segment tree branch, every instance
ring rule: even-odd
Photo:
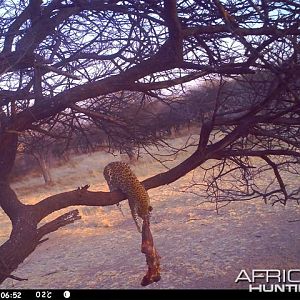
[[[80,77],[65,71],[59,69],[53,66],[41,63],[39,63],[35,65],[43,70],[48,71],[49,71],[53,72],[59,75],[63,75],[64,76],[75,80],[79,80],[81,79]]]
[[[37,235],[41,238],[47,234],[48,234],[59,229],[59,228],[73,223],[77,220],[81,219],[81,216],[79,216],[79,212],[77,209],[66,213],[60,216],[44,225],[37,229]]]
[[[270,165],[273,170],[274,173],[278,183],[281,191],[284,196],[284,200],[283,202],[285,205],[288,198],[288,194],[284,183],[277,166],[272,160],[265,155],[261,157],[261,158],[266,161],[268,165]]]
[[[235,33],[241,36],[255,35],[256,36],[266,35],[271,36],[283,36],[291,34],[292,35],[300,35],[300,29],[294,26],[284,29],[280,29],[276,27],[270,27],[248,28],[235,28]],[[223,33],[231,33],[227,25],[210,25],[208,26],[199,26],[184,28],[183,31],[183,35],[184,39],[194,35],[210,34]]]
[[[221,150],[214,155],[213,158],[218,159],[226,157],[245,156],[255,157],[270,156],[270,155],[275,156],[284,156],[299,157],[300,159],[300,152],[285,149],[281,149],[255,150],[248,150],[240,149],[238,150]]]
[[[126,126],[127,124],[112,117],[106,114],[89,110],[85,108],[80,107],[77,105],[73,104],[69,106],[71,108],[78,112],[82,113],[93,118],[107,121],[120,126]]]
[[[203,71],[199,72],[195,72],[178,78],[162,81],[150,83],[146,83],[138,82],[131,84],[131,86],[127,90],[146,92],[150,90],[155,90],[167,88],[178,84],[183,84],[183,83],[191,81],[206,75],[210,73],[209,71]]]

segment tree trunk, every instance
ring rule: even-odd
[[[37,219],[30,206],[25,205],[21,203],[12,189],[10,188],[8,178],[13,166],[16,155],[18,138],[17,134],[7,133],[3,133],[0,137],[0,203],[1,207],[10,219],[12,224],[12,231],[9,240],[4,243],[0,248],[0,283],[9,277],[15,277],[10,275],[11,272],[16,269],[19,264],[34,250],[39,242],[39,236],[37,233]]]
[[[48,154],[41,153],[37,153],[39,154],[35,154],[34,156],[37,160],[41,171],[45,182],[45,184],[50,185],[54,184],[53,183],[52,177],[50,171],[49,164],[46,155]]]
[[[18,252],[22,249],[28,256],[33,251],[32,244],[27,242],[29,241],[32,235],[31,233],[35,226],[32,221],[33,218],[24,204],[19,201],[14,191],[10,188],[8,179],[14,163],[17,147],[17,134],[3,133],[0,139],[0,203],[1,207],[10,219],[13,227],[9,240],[4,243],[0,248],[0,283],[9,276],[9,274],[20,264],[20,256]]]

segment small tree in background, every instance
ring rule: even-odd
[[[23,153],[32,156],[37,162],[42,175],[44,179],[46,185],[52,185],[53,182],[50,170],[49,162],[51,151],[51,145],[53,144],[53,140],[47,136],[38,134],[33,132],[27,132],[24,136],[23,140],[21,139]]]

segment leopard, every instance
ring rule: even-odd
[[[103,174],[111,192],[116,191],[120,191],[126,195],[128,200],[129,205],[132,217],[136,225],[138,232],[142,233],[141,227],[139,223],[139,218],[141,218],[143,222],[145,221],[149,221],[150,213],[153,209],[150,203],[150,198],[148,192],[139,180],[128,164],[124,162],[120,161],[116,161],[108,164],[104,169]]]

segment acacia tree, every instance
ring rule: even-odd
[[[54,124],[64,125],[67,134],[77,128],[86,129],[81,125],[87,120],[91,120],[112,135],[116,128],[120,137],[125,131],[133,141],[141,141],[140,135],[132,122],[125,122],[120,113],[124,108],[122,98],[123,91],[141,92],[142,102],[150,96],[161,99],[165,93],[178,93],[178,85],[195,80],[220,79],[220,88],[228,79],[248,82],[248,90],[235,106],[226,107],[225,102],[233,98],[229,90],[226,97],[219,87],[215,95],[215,104],[211,111],[198,119],[199,129],[199,138],[197,150],[181,163],[167,171],[147,179],[142,183],[148,189],[171,183],[210,160],[216,161],[215,167],[219,172],[208,184],[215,192],[224,190],[217,180],[232,173],[225,171],[225,166],[234,171],[240,170],[243,178],[248,180],[251,166],[249,157],[259,157],[261,170],[268,166],[273,172],[274,183],[264,187],[253,184],[251,190],[233,184],[228,191],[235,197],[249,195],[285,202],[290,199],[299,201],[299,190],[289,190],[280,172],[289,171],[298,174],[296,166],[299,161],[299,48],[299,18],[300,6],[297,1],[233,0],[185,1],[167,0],[163,1],[107,0],[103,1],[89,0],[3,0],[1,4],[1,36],[0,71],[1,75],[0,108],[0,206],[13,223],[10,237],[0,248],[0,283],[9,277],[21,279],[9,274],[42,242],[45,235],[80,218],[77,211],[72,211],[40,227],[39,222],[54,211],[74,205],[107,206],[125,200],[125,196],[119,192],[91,192],[85,187],[44,198],[35,205],[24,205],[9,185],[9,175],[14,163],[19,135],[29,129],[44,134],[49,133],[47,127],[55,128]],[[142,249],[145,253],[149,269],[142,283],[147,284],[159,279],[159,258],[155,250],[148,223],[143,225]],[[245,74],[253,74],[266,69],[271,75],[257,88]],[[216,138],[216,132],[222,128],[221,134]]]

